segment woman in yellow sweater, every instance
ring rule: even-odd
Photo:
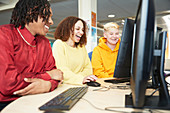
[[[56,63],[56,66],[63,71],[64,79],[64,83],[75,84],[83,84],[87,82],[94,81],[98,78],[94,75],[91,74],[93,74],[92,70],[92,66],[85,47],[86,41],[87,43],[86,30],[87,30],[85,21],[81,19],[76,17],[70,16],[61,21],[57,27],[55,32],[54,36],[57,40],[54,42],[52,50],[53,51],[53,55],[55,59]]]
[[[92,56],[92,60],[93,74],[97,76],[99,78],[106,78],[113,77],[115,66],[117,58],[119,46],[120,45],[119,30],[119,26],[115,23],[111,22],[104,25],[104,34],[103,32],[104,37],[102,37],[99,39],[99,43],[97,47],[94,48]]]

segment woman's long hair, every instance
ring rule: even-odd
[[[80,20],[81,21],[82,21],[84,29],[83,30],[84,34],[83,35],[78,43],[75,43],[76,48],[79,44],[81,48],[84,44],[85,46],[87,42],[86,32],[87,34],[87,27],[86,23],[83,19],[76,17],[72,16],[68,16],[70,17],[67,17],[60,22],[57,27],[54,34],[55,39],[59,39],[63,41],[67,41],[69,39],[70,35],[74,35],[71,33],[74,33],[74,29],[76,22]]]

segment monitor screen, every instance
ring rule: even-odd
[[[131,63],[132,47],[133,38],[134,24],[134,20],[129,19],[125,19],[124,27],[123,27],[121,40],[118,53],[117,59],[114,72],[113,77],[113,79],[109,79],[103,80],[106,82],[113,83],[113,84],[117,83],[121,83],[128,82],[130,81],[130,77]]]
[[[133,36],[134,24],[134,20],[129,19],[125,19],[124,28],[123,26],[121,41],[119,48],[116,64],[114,73],[113,77],[120,78],[125,78],[130,77],[131,61],[132,48]]]

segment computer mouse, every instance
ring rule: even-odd
[[[100,87],[102,85],[99,83],[94,81],[91,81],[86,83],[88,86],[96,87]]]

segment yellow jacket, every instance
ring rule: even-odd
[[[106,78],[113,77],[114,72],[115,68],[115,66],[117,58],[120,42],[120,38],[114,50],[113,51],[105,44],[106,40],[106,38],[102,37],[99,39],[99,43],[98,46],[95,47],[93,51],[92,57],[92,61],[93,73],[95,75],[99,78]]]

